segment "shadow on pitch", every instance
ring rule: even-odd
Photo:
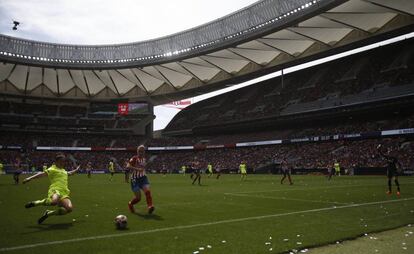
[[[32,229],[37,229],[32,231],[23,233],[21,234],[30,234],[39,232],[50,231],[63,230],[67,230],[73,227],[74,223],[71,222],[69,223],[48,224],[46,223],[38,225],[33,225],[26,227]]]
[[[162,217],[156,214],[145,214],[135,213],[137,216],[148,220],[155,220],[162,221],[163,219]]]

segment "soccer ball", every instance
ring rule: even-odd
[[[127,227],[127,216],[123,215],[118,215],[117,217],[116,215],[114,222],[115,220],[115,225],[118,230],[126,229]]]

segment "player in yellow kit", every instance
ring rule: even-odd
[[[111,181],[113,180],[113,176],[115,173],[115,169],[113,161],[111,160],[109,163],[108,168],[111,175],[110,180]]]
[[[213,167],[211,163],[210,162],[207,166],[208,172],[208,178],[210,178],[210,176],[213,176]]]
[[[239,167],[239,168],[241,175],[241,180],[245,180],[247,177],[247,166],[245,161],[242,161]]]
[[[335,160],[334,164],[335,174],[335,175],[340,176],[340,166],[339,161]]]
[[[43,172],[38,173],[25,179],[24,179],[23,183],[27,183],[33,179],[39,178],[44,176],[48,176],[51,184],[50,184],[47,197],[44,199],[30,202],[25,205],[26,208],[29,208],[42,205],[43,206],[58,206],[59,208],[55,210],[46,210],[42,216],[38,220],[38,224],[40,224],[50,216],[57,215],[64,215],[71,212],[73,208],[71,201],[69,198],[70,191],[68,188],[68,176],[75,174],[79,170],[80,166],[78,166],[75,170],[67,171],[64,169],[66,161],[66,156],[63,154],[57,154],[55,158],[55,164],[50,167]]]

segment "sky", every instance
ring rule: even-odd
[[[96,45],[133,42],[152,39],[168,35],[194,27],[224,16],[254,3],[257,0],[176,0],[172,1],[160,0],[141,1],[136,0],[0,0],[0,33],[17,37],[48,42],[72,44],[89,44]],[[413,37],[414,33],[396,38],[341,54],[297,66],[284,70],[287,73],[352,54],[409,37]],[[180,110],[176,108],[162,105],[154,107],[154,113],[157,117],[154,121],[154,130],[163,129]],[[193,103],[268,79],[279,76],[281,72],[275,72],[252,80],[210,93],[188,99]],[[13,19],[22,23],[17,31],[11,30]]]
[[[254,3],[257,0],[185,0],[99,0],[0,0],[0,33],[23,38],[50,42],[74,44],[109,44],[141,41],[161,37],[194,27],[224,16]],[[11,30],[13,20],[18,20],[22,24],[17,31]]]

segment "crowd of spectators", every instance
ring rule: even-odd
[[[286,159],[292,167],[310,169],[332,167],[335,160],[339,160],[343,168],[362,167],[385,167],[385,162],[382,157],[377,154],[376,146],[383,143],[385,147],[394,149],[392,154],[397,157],[402,164],[404,168],[414,168],[414,142],[406,141],[399,139],[394,139],[390,140],[373,140],[314,143],[266,146],[262,147],[236,148],[210,149],[194,152],[195,151],[159,153],[149,169],[158,170],[164,167],[164,165],[172,170],[178,170],[183,165],[188,165],[193,161],[195,156],[205,168],[208,163],[212,163],[214,167],[223,170],[236,170],[242,161],[245,161],[249,169],[254,170],[266,165],[279,162],[283,159]]]
[[[212,163],[213,167],[224,171],[236,171],[242,161],[245,161],[250,171],[255,171],[267,165],[279,163],[282,159],[286,159],[293,168],[308,169],[325,169],[332,166],[335,160],[339,161],[342,168],[367,167],[384,167],[386,164],[384,160],[378,153],[376,146],[381,143],[385,149],[392,149],[391,155],[396,156],[404,168],[414,169],[414,143],[413,139],[393,138],[379,139],[309,143],[302,143],[279,145],[238,148],[225,148],[182,151],[165,151],[159,152],[148,151],[147,155],[150,162],[147,167],[149,171],[159,171],[165,168],[171,171],[178,171],[182,166],[191,164],[195,157],[201,162],[201,166],[205,169],[208,163]],[[99,151],[93,152],[87,151],[71,152],[67,153],[70,162],[75,162],[85,167],[88,162],[92,163],[94,169],[106,169],[110,159],[114,161],[118,171],[123,169],[127,160],[136,153],[132,151]],[[29,150],[19,152],[2,150],[0,154],[0,161],[4,164],[14,165],[17,159],[31,168],[41,169],[44,164],[50,165],[54,158],[56,152],[44,152]]]
[[[350,119],[349,121],[328,124],[324,123],[316,124],[307,127],[299,125],[271,130],[263,131],[255,131],[246,133],[222,134],[181,137],[147,138],[143,136],[134,136],[130,134],[118,135],[103,134],[99,135],[85,134],[73,134],[69,133],[59,134],[30,134],[22,132],[4,132],[0,134],[0,145],[22,146],[27,148],[38,146],[93,147],[134,147],[140,144],[153,147],[176,146],[218,145],[231,144],[245,142],[273,140],[302,138],[316,136],[324,136],[340,134],[348,134],[407,128],[414,128],[414,114],[409,115],[406,114],[402,115],[395,115],[386,119],[380,120],[376,119],[363,121]]]

